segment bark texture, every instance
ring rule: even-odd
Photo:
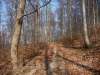
[[[85,0],[82,0],[82,6],[83,18],[83,24],[84,28],[83,26],[84,32],[84,38],[85,44],[88,48],[90,46],[90,42],[88,37],[87,26],[86,21],[86,17],[85,4]]]
[[[17,69],[18,71],[18,64],[19,66],[18,61],[18,46],[21,32],[22,24],[22,20],[19,19],[24,15],[24,11],[26,0],[20,0],[18,6],[16,19],[15,28],[12,38],[11,51],[11,55],[13,67],[13,70],[12,75],[14,75],[16,71]]]

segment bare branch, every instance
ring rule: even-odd
[[[28,0],[31,5],[32,6],[34,10],[36,10],[34,6],[31,2],[32,1]]]
[[[37,9],[32,12],[22,16],[19,20],[19,22],[22,22],[22,18],[25,16],[27,16],[31,14],[36,12],[37,11],[41,8],[47,5],[52,1],[50,0],[47,2],[47,3]]]

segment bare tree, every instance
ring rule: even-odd
[[[96,22],[97,26],[99,23],[99,19],[98,8],[98,0],[96,0],[96,20],[97,24]]]
[[[85,4],[85,0],[82,0],[82,5],[83,17],[83,24],[84,28],[83,26],[84,32],[84,39],[86,47],[89,47],[90,46],[90,42],[88,37],[87,26],[86,21],[86,17]]]
[[[70,24],[69,28],[70,32],[70,38],[72,41],[72,4],[71,0],[68,0],[69,6],[69,12]]]
[[[96,5],[95,0],[93,0],[93,19],[94,25],[94,29],[95,41],[97,41],[97,28],[96,21],[96,17],[95,6],[96,6],[95,3]]]
[[[35,25],[35,42],[37,45],[38,41],[38,10],[36,12],[36,18],[35,22],[36,20]],[[38,9],[38,4],[38,0],[36,0],[36,9]]]
[[[1,24],[1,3],[2,5],[1,0],[0,1],[0,26]]]
[[[19,66],[18,61],[18,47],[19,39],[21,31],[23,20],[21,19],[20,21],[20,19],[24,14],[24,10],[26,2],[26,0],[20,0],[18,6],[17,14],[16,18],[15,29],[12,37],[11,50],[11,55],[13,67],[13,70],[12,75],[15,75],[16,70],[18,70],[18,64]]]
[[[0,1],[0,40],[1,42],[1,0]],[[1,44],[2,43],[0,43],[0,44]]]
[[[49,3],[47,7],[48,8],[48,12],[47,15],[48,19],[47,23],[48,21],[47,32],[47,41],[49,44],[51,40],[50,37],[51,32],[50,29],[51,29],[50,26],[51,22],[50,24],[50,5]]]

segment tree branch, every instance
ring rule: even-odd
[[[31,2],[32,1],[28,0],[31,5],[32,6],[34,10],[36,10],[34,6]]]
[[[19,20],[19,24],[21,22],[23,17],[26,16],[30,15],[30,14],[34,13],[41,8],[47,5],[52,1],[50,0],[47,2],[47,3],[37,9],[32,12],[22,16]]]

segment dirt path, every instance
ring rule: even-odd
[[[29,62],[28,63],[28,64],[19,71],[18,70],[17,75],[100,75],[100,50],[98,49],[97,51],[92,49],[90,50],[86,50],[88,51],[83,50],[80,48],[66,48],[62,46],[55,43],[53,45],[52,43],[49,47],[49,49],[47,49],[43,50],[41,55],[37,56],[34,58]]]

